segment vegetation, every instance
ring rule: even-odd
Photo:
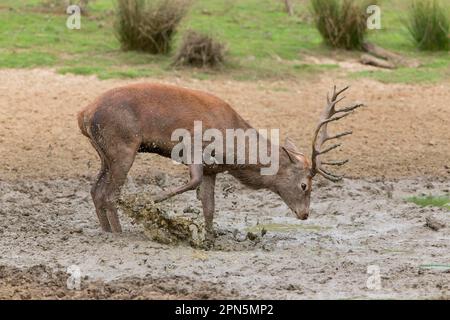
[[[123,51],[114,28],[116,0],[90,0],[88,4],[88,15],[82,15],[81,30],[70,30],[66,28],[67,14],[46,11],[41,0],[2,0],[0,8],[0,67],[17,68],[42,67],[51,66],[59,72],[98,76],[103,79],[112,78],[159,77],[168,73],[204,79],[212,76],[224,76],[238,80],[249,80],[308,76],[323,72],[339,72],[339,65],[332,60],[358,58],[360,54],[339,50],[331,50],[324,45],[320,34],[315,27],[310,8],[311,1],[291,1],[295,6],[295,14],[290,17],[285,11],[284,2],[275,0],[195,0],[173,36],[172,48],[180,48],[183,39],[181,35],[188,30],[207,31],[221,42],[227,44],[227,61],[221,70],[188,69],[174,69],[172,65],[177,51],[167,55],[154,55],[139,51]],[[402,0],[385,0],[380,3],[382,10],[382,29],[367,31],[367,40],[384,48],[398,52],[402,55],[419,60],[422,64],[421,68],[406,68],[390,71],[388,75],[383,71],[351,73],[352,76],[371,77],[384,81],[407,82],[420,81],[424,82],[435,81],[450,77],[450,60],[447,52],[427,53],[418,51],[408,37],[408,30],[399,17],[399,12],[406,12],[410,4]],[[313,57],[320,61],[313,63],[306,57]],[[328,62],[320,63],[321,58]],[[449,8],[444,6],[447,13]]]
[[[341,48],[350,50],[355,49],[361,49],[367,32],[367,16],[366,12],[367,5],[354,0],[311,0],[316,26],[323,38],[326,44],[335,48]]]
[[[435,51],[440,50],[448,50],[450,46],[450,40],[449,36],[450,32],[450,18],[447,14],[444,7],[440,5],[439,1],[435,0],[414,0],[410,8],[407,25],[408,29],[418,48],[422,50],[431,50]]]
[[[175,58],[174,65],[186,65],[198,67],[213,67],[222,66],[225,61],[226,48],[224,44],[207,35],[194,31],[188,31],[185,35],[179,50]]]
[[[407,201],[412,202],[418,205],[423,207],[428,206],[434,206],[439,207],[446,208],[450,210],[450,195],[438,196],[434,196],[428,195],[430,196],[419,196],[421,197],[416,196],[408,198]]]
[[[169,53],[174,35],[181,21],[186,14],[187,10],[187,2],[180,0],[160,0],[156,1],[142,0],[117,0],[118,4],[116,12],[117,18],[115,26],[117,36],[124,50],[137,50],[147,52],[153,54],[165,54]]]

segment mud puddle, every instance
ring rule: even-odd
[[[216,191],[217,211],[215,219],[216,229],[224,241],[223,245],[208,251],[196,249],[188,245],[164,244],[149,240],[144,227],[126,215],[120,215],[125,233],[118,235],[101,233],[89,194],[89,181],[84,179],[52,180],[0,181],[0,280],[2,289],[0,295],[18,298],[34,298],[43,297],[50,292],[58,293],[57,298],[159,298],[187,297],[196,298],[274,298],[278,299],[309,298],[450,298],[450,270],[441,266],[450,265],[450,212],[445,209],[428,207],[422,208],[403,200],[411,195],[448,193],[449,185],[443,180],[428,180],[424,178],[394,181],[345,180],[342,184],[331,184],[321,181],[314,186],[311,218],[306,221],[297,221],[277,196],[265,191],[250,191],[227,176],[220,176]],[[173,198],[164,204],[166,209],[201,221],[200,204],[193,191]],[[129,181],[124,192],[129,194],[156,193],[165,188],[182,183],[182,179],[170,177],[170,183]],[[78,267],[82,275],[81,290],[67,290],[66,285],[67,267]],[[378,268],[381,279],[381,288],[367,288],[369,265]],[[435,231],[425,226],[426,218],[430,216],[444,224],[445,228]],[[49,283],[41,279],[42,274],[55,275],[56,280]],[[22,297],[21,292],[33,292]],[[248,237],[249,232],[257,237]],[[93,289],[97,294],[89,294]]]

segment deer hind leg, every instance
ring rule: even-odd
[[[105,147],[100,147],[100,143],[92,142],[101,159],[102,165],[98,178],[91,191],[92,197],[95,205],[98,218],[103,231],[110,232],[121,232],[122,230],[117,212],[116,203],[121,188],[125,182],[128,173],[134,161],[138,147],[138,143],[127,144],[122,142],[117,143],[113,145]]]
[[[94,204],[96,211],[97,216],[101,227],[103,231],[108,232],[112,232],[111,227],[105,210],[104,209],[104,201],[103,192],[104,194],[103,188],[108,170],[106,161],[102,151],[92,140],[91,143],[97,151],[101,160],[101,168],[96,180],[92,186],[91,190],[91,194]]]
[[[119,144],[115,146],[111,153],[108,169],[102,184],[101,194],[103,198],[103,207],[106,213],[107,218],[111,227],[111,231],[117,233],[123,232],[120,223],[117,211],[116,203],[120,193],[120,191],[126,180],[129,171],[134,161],[137,148]]]

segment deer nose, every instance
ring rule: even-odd
[[[306,211],[297,211],[296,213],[296,217],[297,215],[298,219],[303,220],[307,220],[309,216],[309,210],[304,210]]]

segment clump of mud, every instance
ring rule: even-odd
[[[120,197],[118,204],[125,214],[131,217],[136,222],[140,224],[144,227],[144,232],[151,240],[166,244],[176,245],[179,244],[187,244],[197,248],[203,248],[206,244],[206,231],[202,217],[192,215],[192,210],[183,210],[182,214],[173,211],[169,209],[162,203],[154,203],[146,193],[140,193],[138,194],[127,194]]]
[[[118,202],[119,208],[122,209],[123,213],[132,218],[134,222],[143,226],[145,234],[150,240],[169,245],[189,245],[194,248],[207,250],[230,251],[246,251],[261,248],[265,250],[271,250],[273,246],[270,241],[262,241],[266,232],[260,232],[240,231],[236,229],[224,229],[216,230],[216,236],[214,240],[207,237],[203,216],[198,208],[188,206],[183,209],[179,206],[173,206],[169,203],[165,202],[155,204],[148,192],[138,192],[140,193],[122,194]]]

